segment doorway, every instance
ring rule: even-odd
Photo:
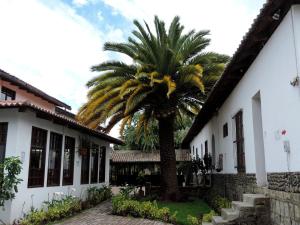
[[[238,173],[244,173],[246,172],[245,161],[244,141],[243,126],[243,111],[241,110],[234,116],[235,128],[235,133],[236,133],[234,142],[236,146],[237,164],[237,169]]]
[[[257,185],[260,186],[267,186],[267,176],[265,164],[265,155],[264,144],[263,133],[262,118],[261,103],[261,99],[260,92],[258,92],[252,99],[252,111],[254,139],[255,156],[256,164],[256,173]]]

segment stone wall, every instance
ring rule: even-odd
[[[212,177],[212,187],[211,191],[215,194],[222,196],[234,201],[238,200],[242,200],[242,195],[245,193],[254,193],[254,192],[256,185],[256,181],[255,174],[213,174]]]
[[[285,192],[281,191],[273,190],[266,188],[261,188],[257,187],[255,190],[256,193],[262,193],[269,197],[270,197],[271,224],[274,225],[300,225],[300,194],[298,193]]]
[[[295,193],[300,193],[300,173],[298,172],[292,172],[290,173],[269,173],[268,176],[268,181],[269,189],[280,191],[290,192]]]
[[[237,200],[241,201],[243,193],[262,193],[271,198],[270,199],[271,225],[300,225],[300,177],[300,173],[270,173],[268,176],[269,188],[261,188],[256,186],[256,181],[255,174],[214,174],[212,177],[212,187],[208,194],[208,199],[215,194],[225,197],[232,201]]]

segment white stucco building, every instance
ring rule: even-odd
[[[281,192],[295,194],[290,197],[297,202],[291,203],[293,207],[300,204],[295,199],[300,193],[300,90],[299,84],[300,68],[300,1],[269,0],[265,5],[245,36],[236,52],[227,66],[221,78],[210,94],[183,143],[185,148],[190,148],[192,156],[201,155],[208,153],[212,155],[215,166],[215,183],[225,187],[225,195],[231,194],[230,198],[239,198],[247,185],[254,182],[256,187],[264,187],[264,191],[273,190],[278,191],[278,197],[283,196]],[[279,218],[279,224],[288,224],[280,219],[288,216],[283,212],[278,212],[272,211],[273,224],[277,224],[274,218]],[[290,221],[299,221],[293,218],[290,214]],[[280,202],[290,203],[286,198]],[[242,177],[242,181],[237,181]],[[219,178],[223,182],[218,182]]]
[[[68,112],[67,109],[72,109],[68,105],[50,96],[27,83],[1,70],[0,71],[0,161],[9,156],[20,156],[23,168],[20,176],[23,180],[19,186],[19,190],[15,199],[6,203],[5,210],[0,209],[0,219],[7,223],[11,223],[15,219],[23,216],[32,206],[36,208],[41,207],[43,202],[52,198],[54,192],[62,192],[66,194],[71,193],[79,197],[84,197],[86,189],[91,186],[98,185],[109,184],[109,165],[110,143],[118,144],[122,144],[122,142],[99,131],[91,129],[79,123],[74,119],[74,115]]]

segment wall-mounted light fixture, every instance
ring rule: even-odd
[[[290,80],[290,84],[295,87],[295,86],[299,86],[299,82],[300,80],[299,76],[296,76],[291,82]]]
[[[280,18],[281,10],[279,9],[273,14],[272,19],[278,21]]]

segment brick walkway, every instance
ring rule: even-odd
[[[134,218],[111,215],[111,205],[110,201],[107,201],[94,208],[85,211],[79,214],[56,225],[167,225],[169,224],[157,221],[153,221],[144,219],[140,219]]]

